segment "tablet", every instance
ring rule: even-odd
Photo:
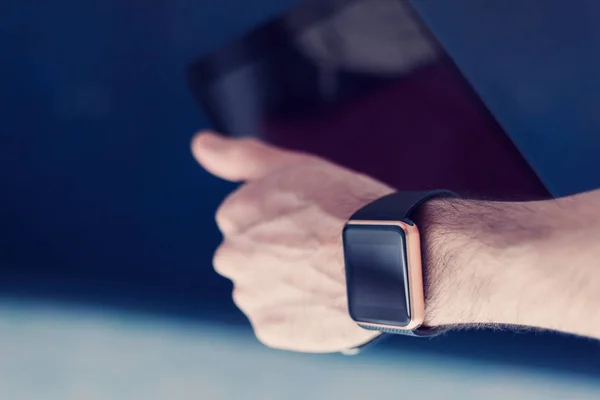
[[[233,137],[255,137],[283,147],[314,153],[405,190],[422,190],[444,187],[465,195],[515,199],[547,196],[547,191],[407,1],[397,0],[305,0],[296,6],[231,43],[199,58],[188,70],[189,85],[202,108],[218,131]],[[412,174],[399,174],[408,163],[419,166]]]

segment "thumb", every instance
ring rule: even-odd
[[[207,170],[214,175],[223,179],[231,181],[241,181],[258,179],[285,165],[298,160],[299,154],[294,152],[280,149],[254,139],[235,139],[227,138],[211,132],[201,132],[195,136],[192,142],[192,152],[196,160]]]

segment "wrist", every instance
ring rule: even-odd
[[[473,268],[464,263],[473,264],[471,257],[463,257],[467,251],[471,252],[470,248],[474,245],[468,238],[465,225],[458,216],[462,211],[464,200],[458,199],[433,199],[422,206],[415,217],[415,221],[419,227],[421,239],[424,289],[425,297],[425,319],[424,324],[428,326],[451,325],[471,323],[474,317],[467,309],[471,308],[472,296],[469,292],[470,283],[463,281],[467,275],[464,270]]]
[[[600,218],[596,210],[600,195],[599,191],[557,200],[518,203],[504,202],[489,202],[454,199],[433,200],[425,204],[415,218],[420,228],[426,289],[425,324],[430,326],[443,325],[503,325],[526,326],[572,333],[587,336],[600,337],[600,315],[597,310],[600,299],[600,281],[597,276],[600,254],[597,239],[600,235]]]
[[[437,199],[425,204],[417,216],[421,234],[426,302],[425,325],[466,325],[511,324],[524,325],[520,313],[524,300],[518,294],[526,290],[529,279],[526,274],[535,274],[535,270],[527,270],[523,267],[530,264],[529,259],[535,255],[534,244],[530,236],[518,231],[522,228],[521,218],[527,219],[524,214],[531,213],[523,203],[486,202],[458,199]]]

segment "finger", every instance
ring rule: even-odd
[[[197,161],[212,174],[226,180],[233,181],[241,181],[258,179],[298,159],[301,154],[294,152],[280,149],[253,139],[231,139],[209,132],[204,132],[195,136],[192,142],[192,152]]]
[[[235,249],[227,242],[223,242],[216,250],[213,256],[213,260],[212,261],[214,270],[220,275],[224,277],[233,281],[235,278],[235,271],[239,269],[239,258],[234,256]]]
[[[254,258],[254,253],[226,239],[216,250],[213,257],[213,267],[218,274],[235,282],[241,280],[247,281],[257,274],[257,269],[263,269],[256,265]]]
[[[227,196],[219,207],[216,212],[215,219],[218,227],[223,235],[235,235],[243,231],[247,226],[255,221],[256,216],[262,215],[262,209],[260,200],[262,199],[256,183],[248,183]]]

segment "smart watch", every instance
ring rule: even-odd
[[[422,326],[425,314],[425,307],[419,230],[411,218],[420,205],[433,198],[448,197],[459,197],[454,192],[443,190],[426,192],[397,192],[383,197],[367,205],[355,213],[347,223],[343,231],[343,242],[349,312],[352,319],[363,328],[386,333],[425,337],[438,334],[441,330]],[[354,349],[348,353],[352,354],[358,349]]]

